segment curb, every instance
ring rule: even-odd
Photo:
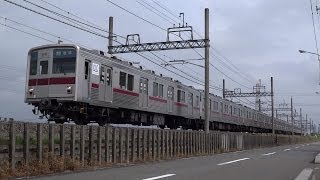
[[[314,162],[316,164],[320,164],[320,153],[316,155]]]

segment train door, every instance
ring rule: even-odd
[[[52,57],[50,52],[49,49],[39,50],[39,56],[38,54],[39,59],[38,64],[39,62],[38,68],[39,66],[38,80],[37,84],[43,86],[37,86],[37,91],[38,97],[45,97],[50,96],[49,93],[49,85],[50,87],[49,78],[49,63],[48,63],[51,58]]]
[[[86,60],[85,62],[84,73],[85,71],[84,75],[83,88],[83,94],[84,98],[89,99],[90,95],[90,73],[91,65],[90,61]]]
[[[193,94],[192,93],[188,93],[188,113],[189,115],[193,115]]]
[[[140,107],[145,108],[149,107],[148,106],[148,79],[144,78],[140,78],[139,89],[139,94],[140,92],[139,99],[139,103]]]
[[[168,97],[167,100],[168,98],[167,102],[168,112],[173,112],[174,97],[174,88],[172,86],[168,86],[167,97]]]
[[[106,76],[105,93],[105,99],[103,99],[107,102],[112,102],[113,98],[112,82],[112,68],[108,67],[106,67],[105,76]]]
[[[99,100],[102,101],[111,102],[113,98],[112,85],[111,79],[112,74],[112,70],[111,68],[104,65],[101,65],[100,74],[99,92]]]

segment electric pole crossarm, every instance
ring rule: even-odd
[[[205,48],[206,46],[206,41],[209,41],[204,39],[199,39],[201,40],[196,40],[176,41],[171,41],[161,42],[149,43],[133,44],[125,45],[113,46],[109,46],[109,51],[112,53],[110,54],[127,53],[136,52],[153,51],[168,50],[181,49],[200,48]]]
[[[254,97],[258,95],[261,96],[271,96],[272,94],[268,92],[252,93],[238,93],[231,91],[225,91],[225,92],[224,96],[227,97]]]

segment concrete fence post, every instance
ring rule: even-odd
[[[123,163],[123,130],[122,129],[124,128],[119,128],[119,162],[122,163]]]
[[[30,140],[29,133],[29,125],[28,123],[24,123],[24,135],[23,152],[24,156],[25,164],[28,165],[30,160],[30,153],[29,148],[30,150],[30,143],[29,145]]]
[[[130,161],[130,157],[129,159],[130,155],[129,157],[130,151],[130,143],[129,145],[130,139],[130,130],[128,127],[126,130],[126,162],[129,163]]]
[[[42,126],[39,122],[39,124],[37,124],[37,157],[39,162],[42,162],[43,149],[42,136]]]
[[[15,124],[16,123],[12,122],[10,124],[9,138],[10,138],[9,142],[10,140],[9,149],[9,154],[10,166],[13,171],[15,168],[15,159],[16,143],[16,129]]]
[[[110,162],[110,147],[109,149],[110,143],[110,137],[109,133],[110,129],[109,126],[106,126],[105,129],[105,143],[104,141],[105,147],[105,162],[108,163]]]
[[[183,142],[184,146],[183,144],[184,148],[183,146],[184,151],[183,152],[184,156],[187,156],[188,148],[187,144],[188,145],[187,133],[185,130],[183,133],[183,138],[184,144]]]
[[[151,160],[152,158],[152,150],[151,146],[152,142],[152,130],[148,129],[147,133],[148,131],[147,138],[147,148],[148,160]]]
[[[142,160],[145,161],[146,159],[146,137],[145,139],[146,134],[146,130],[144,128],[142,131]]]
[[[162,155],[161,159],[164,159],[165,155],[165,133],[164,135],[165,131],[163,130],[159,131],[161,132],[161,157]]]
[[[176,151],[177,153],[176,148],[176,134],[175,130],[173,131],[172,132],[172,153],[173,157],[176,157],[177,155]]]
[[[102,138],[101,131],[101,127],[99,127],[101,126],[97,127],[97,160],[99,165],[101,165],[102,157]]]
[[[132,162],[135,162],[136,152],[136,144],[135,133],[135,129],[132,129],[131,144],[132,142],[131,149]]]
[[[136,145],[137,151],[137,159],[138,161],[141,160],[141,142],[140,129],[135,130],[137,131],[137,147]]]
[[[70,156],[73,161],[75,160],[75,127],[76,127],[75,125],[71,125],[71,135],[70,150]]]
[[[65,138],[64,125],[60,125],[60,156],[64,156],[65,150]]]
[[[169,149],[169,131],[166,130],[165,133],[166,141],[165,139],[166,147],[165,158],[168,159],[169,157],[170,152]]]
[[[160,142],[161,138],[161,131],[159,130],[157,130],[157,160],[160,160],[160,146],[161,140]]]
[[[80,129],[80,160],[83,166],[85,163],[85,145],[84,130],[84,126],[81,126]]]
[[[154,162],[156,158],[154,157],[156,157],[156,153],[155,146],[156,146],[155,142],[156,130],[153,130],[152,133],[152,158]]]
[[[117,163],[117,148],[116,150],[117,144],[116,145],[117,140],[116,134],[117,129],[114,127],[113,127],[112,142],[112,161],[114,164]]]
[[[169,144],[170,150],[168,151],[170,151],[169,155],[171,155],[168,157],[173,158],[173,132],[171,131],[169,131]]]
[[[89,160],[92,166],[94,162],[94,150],[93,152],[94,144],[93,132],[94,134],[93,130],[93,126],[90,126],[89,131]]]
[[[54,145],[55,147],[54,140],[54,124],[49,124],[49,153],[50,151],[53,155],[54,153],[55,149]]]

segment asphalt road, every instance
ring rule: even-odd
[[[311,144],[298,145],[259,149],[239,152],[213,155],[215,156],[197,157],[177,160],[157,163],[152,163],[127,167],[113,168],[88,172],[84,172],[71,174],[59,175],[38,178],[38,179],[51,180],[60,180],[64,179],[73,180],[154,180],[158,179],[163,180],[232,180],[290,180],[295,179],[302,170],[308,167],[315,169],[317,169],[316,165],[312,163],[316,154],[320,152],[320,143],[315,143]]]

